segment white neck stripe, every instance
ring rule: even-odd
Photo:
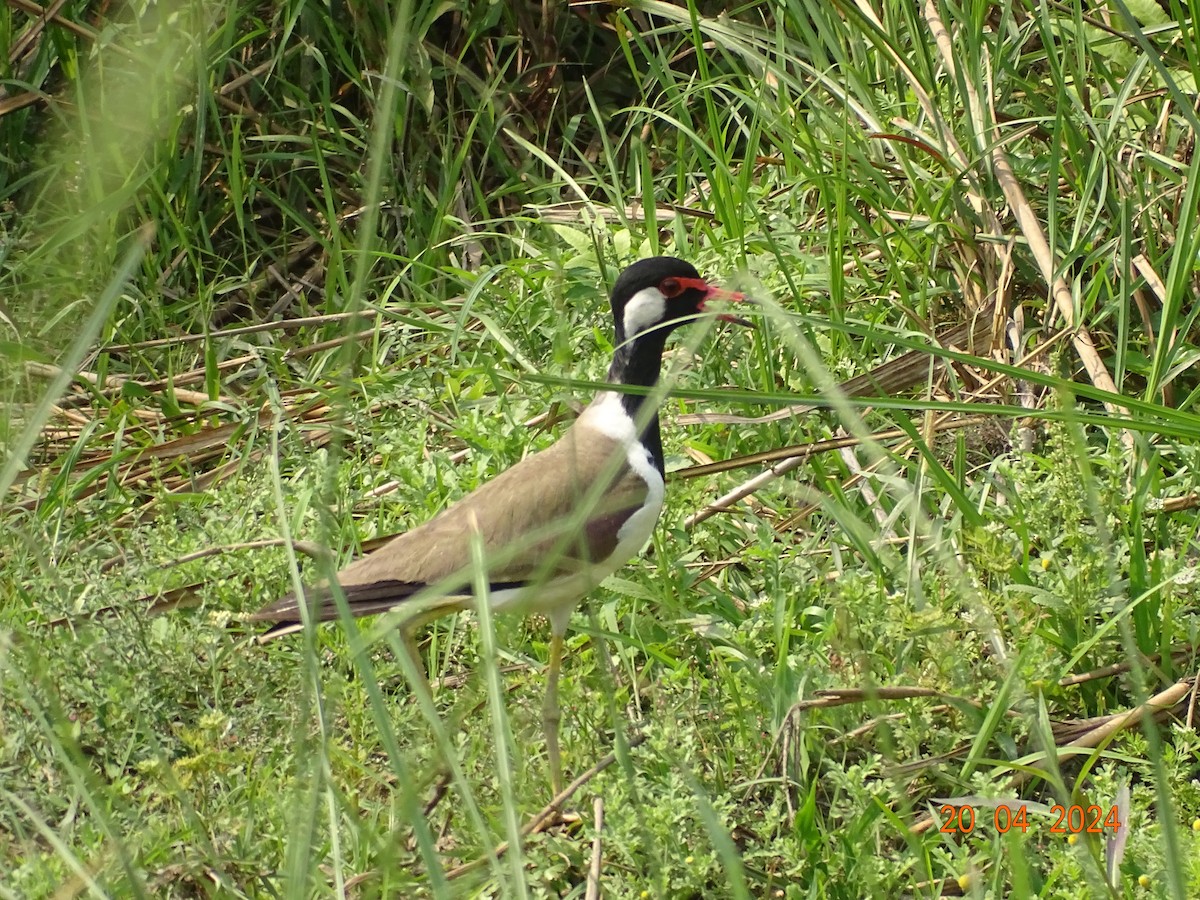
[[[632,296],[624,308],[623,322],[626,339],[632,339],[661,322],[666,315],[666,299],[656,287],[643,288]]]

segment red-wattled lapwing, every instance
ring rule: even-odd
[[[577,602],[648,543],[664,501],[664,462],[657,411],[647,407],[644,393],[600,392],[557,443],[528,457],[473,491],[425,524],[403,534],[337,573],[337,582],[354,617],[408,609],[401,626],[410,642],[412,629],[443,614],[474,607],[472,548],[482,546],[491,610],[544,613],[552,626],[543,720],[554,795],[563,789],[558,737],[559,712],[557,690],[566,629]],[[690,263],[671,257],[654,257],[633,264],[618,277],[611,296],[617,346],[608,374],[609,383],[650,388],[658,382],[665,341],[673,329],[702,313],[709,298],[742,299],[740,295],[709,286]],[[338,618],[338,608],[329,584],[308,589],[304,598],[291,593],[252,615],[252,620],[277,623],[260,638],[266,640],[302,629],[305,603],[311,623]],[[724,313],[722,319],[748,324]]]

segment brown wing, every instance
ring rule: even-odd
[[[626,520],[645,503],[647,484],[627,466],[623,448],[609,438],[576,423],[556,444],[527,458],[486,483],[425,524],[401,535],[339,572],[337,578],[355,616],[376,614],[392,608],[429,586],[449,582],[446,591],[461,590],[469,583],[473,534],[480,533],[492,591],[521,586],[534,579],[566,575],[606,558],[618,544],[617,533]],[[280,622],[284,631],[299,618],[297,598],[290,594],[252,615],[253,620]],[[328,586],[319,586],[308,591],[317,620],[335,619],[338,613]],[[584,518],[579,511],[589,497],[598,498]],[[608,487],[597,494],[596,480],[607,475]]]

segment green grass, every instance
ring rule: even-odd
[[[384,5],[63,6],[48,24],[12,6],[0,11],[4,100],[0,120],[0,376],[6,540],[0,543],[0,896],[585,896],[590,880],[607,896],[932,897],[1188,897],[1200,894],[1200,751],[1191,711],[1200,624],[1195,560],[1200,381],[1195,296],[1199,266],[1195,3],[913,5],[788,3],[690,7],[645,0],[628,6]],[[421,635],[435,702],[418,702],[398,636],[369,622],[351,633],[336,624],[260,648],[241,616],[357,553],[364,542],[415,525],[557,434],[604,373],[613,336],[600,292],[627,261],[670,252],[754,294],[757,331],[693,326],[672,343],[664,429],[673,481],[651,552],[607,582],[575,617],[562,689],[564,762],[571,776],[607,762],[568,802],[579,821],[525,833],[550,798],[539,718],[548,635],[544,622],[459,615]],[[687,479],[688,466],[848,436],[691,528],[687,519],[773,462]],[[926,335],[995,312],[1014,324],[994,345],[937,349]],[[1056,834],[1054,806],[1120,806],[1123,834]],[[801,402],[818,408],[778,420],[695,423],[694,412],[755,417]],[[940,829],[948,808],[976,813],[969,835]],[[896,383],[879,367],[915,350],[922,353]],[[997,828],[999,806],[1026,814],[1026,828]],[[1133,712],[1121,728],[1102,734],[1100,718]]]

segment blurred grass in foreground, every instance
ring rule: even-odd
[[[1198,746],[1192,713],[1196,650],[1197,212],[1194,8],[1180,4],[1034,5],[789,4],[685,7],[649,0],[624,7],[510,4],[61,6],[48,18],[14,5],[0,11],[6,66],[0,103],[0,287],[7,539],[0,550],[0,885],[7,896],[345,895],[696,896],[1193,896],[1200,890]],[[565,762],[575,775],[607,763],[572,799],[579,827],[534,829],[512,860],[488,855],[547,802],[538,720],[545,633],[538,623],[499,619],[482,633],[469,615],[435,627],[422,641],[439,708],[413,704],[394,635],[371,643],[330,628],[260,650],[236,618],[320,570],[279,544],[284,535],[353,554],[364,541],[414,525],[552,436],[606,366],[612,338],[599,290],[627,260],[659,251],[689,257],[711,278],[734,278],[763,301],[755,334],[690,335],[670,354],[677,394],[663,410],[673,481],[653,554],[614,577],[577,618],[563,688]],[[1123,827],[1057,834],[1053,806],[1116,809]],[[803,464],[750,457],[741,467],[688,479],[688,467],[788,447]],[[940,351],[930,338],[962,324],[974,338]],[[497,773],[496,723],[513,750],[512,771]],[[1026,826],[1001,831],[998,808],[1026,811]],[[768,417],[782,406],[811,403],[826,410]],[[748,496],[705,509],[743,484]]]

